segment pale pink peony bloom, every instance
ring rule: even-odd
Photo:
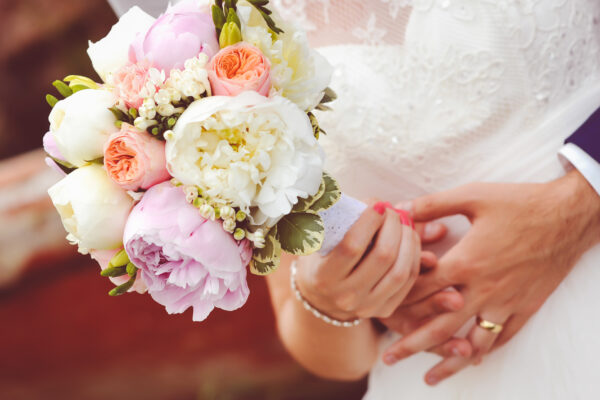
[[[142,272],[142,277],[152,298],[165,307],[168,313],[182,313],[191,306],[193,310],[193,321],[205,320],[215,307],[229,311],[237,309],[244,305],[249,295],[249,290],[246,280],[247,268],[252,256],[252,250],[249,242],[245,240],[239,242],[223,229],[221,222],[204,219],[195,207],[188,203],[183,189],[166,182],[150,188],[140,202],[132,211],[127,222],[123,240],[130,259]]]
[[[107,268],[110,261],[120,250],[90,250],[90,255],[93,259],[97,261],[101,268],[101,270],[105,270]],[[129,292],[135,291],[141,294],[145,293],[147,289],[146,286],[141,278],[141,272],[138,270],[135,283],[128,291]],[[131,278],[127,275],[117,277],[110,277],[111,282],[118,286],[127,282]]]
[[[133,62],[144,60],[150,61],[154,67],[164,70],[168,74],[173,69],[183,69],[186,60],[196,57],[201,53],[205,53],[210,60],[220,48],[216,34],[216,29],[208,8],[201,6],[197,1],[184,1],[168,8],[165,14],[159,17],[146,33],[139,34],[130,46],[129,59]]]
[[[255,91],[264,96],[268,96],[271,86],[270,62],[262,53],[259,49],[247,43],[241,42],[223,49],[213,57],[208,70],[208,76],[211,84],[213,95],[228,96],[235,96],[244,91]]]
[[[45,157],[45,162],[48,166],[54,170],[62,176],[66,176],[66,174],[60,167],[55,160],[65,161],[61,153],[51,132],[47,132],[43,138],[43,147],[45,151],[50,157]]]
[[[128,107],[138,109],[143,103],[144,99],[149,91],[143,90],[149,85],[154,86],[150,81],[149,71],[151,67],[150,61],[142,60],[136,63],[129,63],[116,71],[112,77],[112,82],[115,94],[119,99],[123,100]]]
[[[111,135],[105,145],[104,152],[104,164],[111,179],[124,189],[136,191],[140,189],[147,189],[156,184],[169,180],[170,176],[166,168],[165,143],[155,138],[147,132],[139,130],[127,124],[123,124],[121,130]]]

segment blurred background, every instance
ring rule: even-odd
[[[277,338],[265,283],[262,278],[250,277],[251,296],[248,304],[236,313],[215,312],[205,323],[191,323],[191,312],[171,317],[147,296],[131,294],[114,299],[106,295],[112,284],[99,275],[99,267],[66,243],[64,231],[45,190],[60,177],[45,166],[40,148],[43,134],[47,131],[49,108],[44,99],[45,94],[52,92],[51,82],[73,73],[96,77],[86,54],[87,40],[96,41],[107,34],[117,18],[105,0],[0,0],[0,399],[173,399],[230,400],[245,399],[352,400],[361,398],[365,388],[364,382],[354,384],[334,383],[317,379],[304,372],[285,352]]]

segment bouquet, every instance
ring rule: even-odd
[[[100,263],[102,276],[110,278],[116,285],[109,293],[112,297],[133,291],[148,293],[170,313],[180,313],[192,306],[194,321],[204,321],[215,307],[229,311],[240,308],[248,298],[247,270],[262,276],[276,270],[283,251],[299,256],[332,249],[365,208],[364,204],[342,195],[335,179],[323,171],[324,155],[317,140],[322,132],[313,111],[326,109],[336,95],[328,88],[332,69],[325,59],[308,46],[306,35],[281,19],[268,5],[269,0],[187,0],[170,7],[156,20],[135,6],[123,15],[105,38],[89,45],[88,54],[102,82],[81,76],[69,76],[53,84],[64,100],[48,94],[50,130],[43,138],[49,165],[62,171],[64,177],[48,191],[68,233],[67,240]]]

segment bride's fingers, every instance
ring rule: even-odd
[[[471,344],[467,339],[461,338],[452,338],[442,345],[436,347],[432,349],[428,350],[428,352],[434,353],[439,355],[445,358],[457,357],[470,358],[472,354],[472,348]]]
[[[384,353],[383,359],[386,364],[391,365],[414,354],[433,348],[445,342],[457,332],[468,320],[472,314],[467,308],[464,308],[457,312],[443,314],[434,318],[418,329],[402,338],[390,346]]]
[[[418,275],[418,267],[420,263],[420,253],[418,245],[418,238],[411,228],[405,225],[401,225],[401,229],[402,241],[397,252],[397,257],[395,263],[374,287],[368,296],[367,300],[363,302],[362,306],[357,315],[373,315],[372,312],[379,310],[378,316],[383,317],[389,317],[402,302],[408,293],[415,281]]]
[[[453,356],[441,361],[437,364],[430,370],[429,370],[425,376],[425,382],[429,385],[435,385],[443,380],[448,378],[471,364],[471,357]]]

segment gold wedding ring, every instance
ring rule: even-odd
[[[495,334],[498,334],[503,330],[503,326],[484,319],[478,316],[476,322],[478,325],[480,327]]]

